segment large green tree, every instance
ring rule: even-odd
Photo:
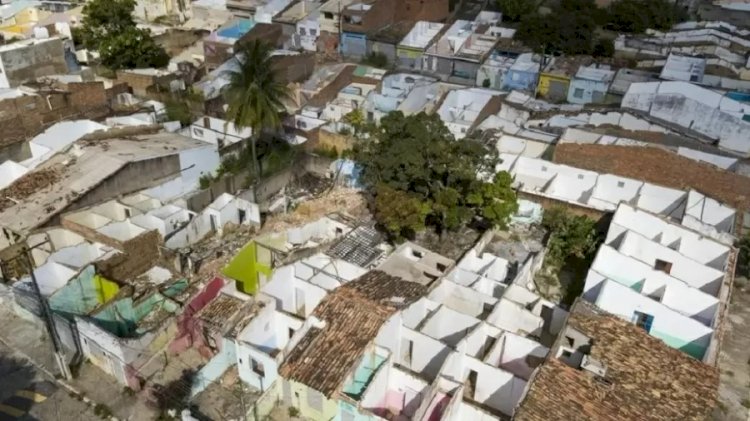
[[[517,22],[519,21],[521,17],[534,13],[538,8],[538,2],[535,0],[497,0],[498,7],[502,13],[504,21]]]
[[[665,30],[670,28],[676,23],[685,18],[685,11],[677,5],[667,0],[617,0],[612,3],[609,8],[609,12],[608,27],[619,32],[624,32],[641,33],[649,29]]]
[[[254,40],[243,45],[235,56],[237,65],[233,68],[227,71],[229,82],[224,91],[225,99],[228,105],[227,114],[229,120],[238,128],[252,128],[251,147],[254,174],[256,178],[261,177],[256,148],[257,141],[264,130],[280,128],[282,121],[281,113],[284,109],[283,101],[291,96],[290,90],[279,78],[272,64],[271,55],[273,49],[271,45],[261,40]]]
[[[91,0],[84,6],[83,11],[82,25],[74,30],[74,39],[76,43],[91,50],[95,50],[99,52],[102,64],[113,70],[124,68],[164,67],[169,63],[169,57],[163,48],[156,44],[148,29],[138,29],[132,15],[136,0]]]
[[[505,171],[492,176],[499,161],[495,149],[471,138],[456,140],[437,115],[422,113],[406,117],[400,112],[392,112],[381,119],[380,126],[370,132],[368,138],[359,140],[354,149],[354,157],[362,167],[362,181],[377,197],[374,203],[376,219],[395,237],[414,232],[427,225],[437,228],[439,232],[456,229],[476,219],[494,226],[504,227],[517,208],[516,196],[510,185],[512,179]]]
[[[163,48],[157,45],[151,36],[148,30],[137,28],[133,26],[125,29],[117,33],[103,39],[99,46],[100,59],[102,64],[111,69],[149,68],[154,67],[159,68],[168,66],[169,61],[169,57]]]
[[[517,31],[514,37],[538,52],[553,53],[561,53],[573,55],[593,53],[596,45],[596,30],[599,24],[606,20],[606,15],[603,10],[598,8],[593,0],[562,0],[553,6],[550,14],[542,15],[537,13],[524,16],[521,20]]]

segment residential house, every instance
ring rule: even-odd
[[[205,62],[209,71],[216,69],[232,57],[234,53],[234,44],[254,27],[256,23],[256,20],[245,18],[235,18],[214,31],[203,39]]]
[[[405,281],[378,271],[371,271],[361,277],[334,290],[323,299],[313,312],[307,323],[296,333],[287,347],[286,358],[279,370],[281,377],[280,398],[298,408],[303,416],[315,419],[330,419],[339,416],[345,417],[348,408],[357,408],[348,402],[359,400],[369,379],[375,375],[387,352],[372,343],[391,316],[425,294],[426,288],[421,285]],[[336,364],[330,363],[335,355]],[[350,412],[348,416],[356,416]]]
[[[0,31],[7,33],[23,34],[30,30],[38,21],[47,17],[50,13],[42,9],[43,4],[41,1],[33,0],[17,0],[10,2],[4,2],[0,7]]]
[[[663,67],[660,74],[660,78],[666,80],[691,82],[700,84],[703,80],[706,69],[706,58],[679,55],[673,54],[669,54]]]
[[[408,103],[404,107],[413,107],[414,109],[408,111],[417,112],[423,110],[418,106],[423,105],[431,98],[421,88],[427,88],[437,83],[437,79],[421,75],[402,73],[396,73],[384,77],[379,90],[373,90],[369,92],[364,107],[367,120],[378,123],[382,117],[393,111],[400,110],[402,105],[412,97],[412,92],[419,90],[415,93],[414,100],[423,100],[418,103],[415,102],[413,106]]]
[[[291,38],[285,48],[292,49],[301,49],[314,52],[317,50],[317,40],[320,33],[320,14],[319,10],[323,3],[323,0],[301,0],[291,5],[273,18],[273,22],[281,24],[283,28],[283,33]]]
[[[447,258],[411,242],[405,242],[398,247],[393,253],[378,266],[378,270],[411,282],[415,282],[427,286],[429,286],[442,277],[455,265],[455,261]]]
[[[515,61],[508,69],[503,80],[502,85],[502,90],[514,90],[532,92],[537,85],[540,71],[540,58],[531,53],[525,53],[518,56]]]
[[[477,72],[476,86],[499,90],[503,89],[503,85],[506,75],[519,56],[529,50],[518,42],[511,39],[502,37],[498,42],[484,62],[482,63]]]
[[[550,355],[533,375],[515,412],[514,419],[521,421],[538,421],[545,420],[560,421],[578,418],[591,419],[617,418],[622,419],[635,419],[647,414],[652,417],[667,419],[701,419],[710,417],[716,406],[719,377],[718,369],[700,362],[650,336],[639,326],[609,314],[580,299],[574,304],[564,329],[550,351]],[[602,390],[607,390],[612,399],[598,399]],[[670,382],[658,382],[658,378],[670,378]],[[654,392],[661,397],[654,399]]]
[[[750,144],[747,140],[750,132],[750,122],[746,121],[746,116],[750,114],[750,105],[732,99],[714,91],[685,82],[652,82],[631,84],[622,101],[622,107],[640,112],[659,122],[667,124],[671,128],[699,136],[709,142],[717,142],[720,149],[742,156],[750,156]]]
[[[591,66],[587,67],[582,66],[578,70],[576,74],[571,81],[567,97],[568,102],[575,104],[602,103],[606,101],[606,96],[610,85],[616,73],[608,68]]]
[[[397,61],[398,45],[407,34],[411,31],[415,24],[413,21],[401,21],[389,25],[371,32],[367,34],[367,54],[377,54],[383,56],[387,59],[387,67],[393,67]]]
[[[64,152],[56,154],[3,190],[5,196],[14,197],[16,201],[4,201],[0,207],[0,218],[3,231],[0,241],[5,245],[14,243],[37,228],[56,223],[60,214],[82,208],[106,200],[144,190],[154,197],[165,201],[177,198],[197,188],[202,175],[211,174],[219,167],[219,156],[214,146],[170,133],[144,134],[121,138],[104,136],[93,142],[76,142]],[[29,182],[37,186],[34,190],[23,189]]]
[[[443,101],[437,112],[441,119],[456,139],[462,139],[478,124],[483,121],[485,117],[495,113],[499,107],[499,103],[498,92],[481,88],[465,88],[450,91]]]
[[[314,419],[347,418],[363,419],[404,418],[419,420],[444,419],[458,421],[471,414],[489,419],[504,419],[511,416],[534,370],[545,358],[548,348],[536,339],[551,341],[563,326],[567,313],[522,286],[530,283],[532,273],[541,263],[541,259],[529,258],[519,268],[519,275],[514,277],[508,273],[509,262],[490,253],[499,244],[491,231],[482,238],[456,268],[450,269],[447,277],[418,293],[419,283],[407,282],[375,271],[332,291],[315,310],[302,329],[303,336],[297,331],[288,347],[287,359],[280,368],[281,379],[275,394],[287,404],[296,407],[303,416]],[[329,335],[353,337],[349,330],[357,327],[360,333],[364,328],[346,312],[334,320],[324,312],[335,298],[346,292],[348,287],[358,287],[371,278],[381,287],[367,287],[374,298],[376,289],[381,303],[401,306],[394,312],[369,311],[378,317],[377,321],[365,325],[369,335],[356,342],[331,340]],[[302,371],[302,361],[319,361],[325,368],[304,367],[319,374],[314,378]],[[401,283],[399,299],[388,298],[395,292],[388,292],[395,282]],[[411,260],[415,271],[426,264],[427,255],[420,261]],[[329,346],[344,347],[348,351],[330,350]],[[329,364],[334,355],[341,364]],[[418,294],[410,299],[407,290]],[[409,244],[408,249],[423,252]],[[379,268],[386,269],[388,260]],[[412,304],[401,307],[405,301]]]
[[[170,18],[174,18],[179,22],[185,22],[192,14],[191,2],[187,2],[179,0],[137,0],[132,13],[135,17],[144,21],[154,21],[158,19]]]
[[[244,294],[254,295],[271,280],[275,269],[283,259],[289,258],[294,251],[302,246],[314,247],[344,236],[351,229],[348,225],[333,217],[325,217],[299,227],[290,228],[286,231],[257,237],[246,244],[222,270],[222,274],[229,280],[233,280],[237,291]]]
[[[191,138],[216,145],[219,150],[248,139],[252,136],[252,128],[238,128],[232,123],[225,120],[207,116],[196,120],[188,127],[183,130],[181,134]]]
[[[479,68],[503,34],[503,29],[497,26],[501,18],[501,14],[487,11],[480,13],[474,21],[458,20],[434,43],[425,50],[425,59],[423,69],[431,72],[446,80],[458,83],[463,83],[474,86]]]
[[[424,61],[423,55],[425,51],[443,29],[444,24],[436,22],[422,21],[418,21],[400,42],[397,47],[397,58],[395,62],[396,66],[403,69],[422,70]]]
[[[507,171],[514,177],[514,184],[524,196],[529,196],[543,202],[561,204],[592,216],[601,216],[605,213],[615,211],[621,202],[629,203],[641,209],[672,218],[710,237],[726,244],[731,243],[734,230],[736,210],[693,190],[685,191],[642,182],[637,180],[608,174],[603,174],[537,159],[501,153],[502,164],[497,169]]]
[[[629,88],[631,84],[635,83],[659,81],[659,74],[652,72],[642,70],[626,68],[621,68],[616,73],[610,85],[609,92],[611,95],[624,96]]]
[[[717,347],[715,330],[719,328],[726,306],[726,290],[733,274],[732,249],[685,227],[667,221],[647,212],[621,204],[615,213],[604,244],[599,250],[587,277],[583,298],[610,313],[631,321],[671,347],[679,349],[695,358],[713,365],[717,357]]]
[[[318,51],[328,55],[337,55],[340,47],[341,19],[341,11],[345,8],[357,0],[329,0],[322,5],[319,10],[321,15],[319,19],[320,29],[320,35],[318,39]]]
[[[24,40],[0,46],[0,71],[0,88],[14,88],[26,82],[32,81],[43,76],[68,73],[68,65],[66,61],[64,44],[62,38],[49,38],[47,39],[34,39]]]
[[[441,21],[447,18],[449,14],[447,0],[439,0],[418,1],[414,0],[398,1],[392,0],[367,0],[352,3],[342,8],[341,54],[352,57],[363,57],[368,53],[367,46],[368,35],[393,24],[405,21],[416,21],[420,20],[435,21]]]
[[[374,83],[363,83],[357,82],[353,82],[341,89],[335,99],[334,99],[327,104],[321,116],[322,119],[332,122],[339,122],[347,114],[355,110],[363,107],[369,94],[374,91],[377,85]],[[379,76],[382,77],[385,72],[384,70]]]

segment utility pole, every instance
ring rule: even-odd
[[[42,314],[44,320],[53,345],[56,361],[61,375],[67,380],[72,378],[69,366],[67,364],[59,337],[55,326],[53,316],[46,299],[42,294],[36,277],[34,271],[35,267],[33,263],[33,258],[31,254],[31,250],[48,242],[49,241],[45,241],[30,248],[25,243],[18,243],[7,248],[0,253],[0,264],[2,264],[2,269],[4,277],[10,277],[10,273],[15,273],[13,266],[9,265],[11,261],[19,259],[25,263],[25,266],[30,275],[32,287],[37,297]]]

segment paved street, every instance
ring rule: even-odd
[[[65,389],[57,385],[54,380],[45,373],[37,369],[26,360],[5,345],[0,342],[0,389],[0,421],[63,420],[92,421],[101,419],[90,406],[71,394]]]

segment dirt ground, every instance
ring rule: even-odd
[[[714,415],[714,420],[747,421],[750,417],[750,281],[737,277],[728,310],[727,330],[722,340],[718,364],[720,371],[719,400],[719,406]]]

